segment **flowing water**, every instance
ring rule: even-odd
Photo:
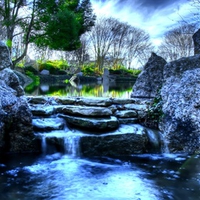
[[[63,153],[58,153],[50,149],[47,142],[47,134],[49,138],[51,133],[42,134],[41,141],[43,154],[23,154],[25,155],[8,154],[0,156],[0,200],[185,200],[196,200],[200,199],[200,155],[157,154],[151,154],[135,155],[124,157],[80,157],[79,141],[81,134],[71,134],[63,139],[64,149]],[[155,142],[157,139],[149,130],[149,139]],[[60,132],[55,137],[62,137],[64,133]],[[97,94],[103,94],[97,90]],[[65,130],[65,136],[67,132],[71,130]]]
[[[85,200],[167,200],[195,200],[200,199],[200,155],[191,155],[153,154],[135,155],[124,157],[117,157],[113,158],[103,157],[95,157],[89,158],[79,157],[79,150],[78,146],[79,137],[71,137],[65,139],[65,153],[45,154],[47,145],[44,139],[42,141],[44,153],[41,155],[30,154],[20,155],[5,155],[0,157],[0,199],[3,200],[68,200],[72,199]]]

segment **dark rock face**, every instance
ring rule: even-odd
[[[16,91],[16,95],[19,96],[20,96],[24,95],[24,91],[19,82],[19,80],[16,74],[9,68],[6,68],[0,71],[0,79],[4,81],[6,85],[7,85]]]
[[[9,52],[7,48],[3,42],[0,42],[0,70],[1,70],[5,68],[11,68],[12,66],[12,61],[11,61]]]
[[[135,154],[140,153],[146,153],[147,151],[147,146],[148,140],[146,134],[141,134],[141,135],[133,133],[129,133],[131,134],[108,135],[97,137],[85,136],[80,139],[80,147],[82,155],[87,156],[122,156]]]
[[[134,97],[152,98],[155,97],[158,91],[162,86],[163,80],[163,69],[166,62],[163,58],[159,56],[154,53],[152,53],[152,54],[148,61],[144,67],[143,71],[141,73],[138,77],[135,84],[134,83],[133,90],[131,95],[132,99]]]
[[[164,139],[167,143],[170,152],[182,152],[193,153],[199,151],[200,143],[200,102],[199,98],[200,94],[200,68],[196,68],[198,69],[187,70],[184,72],[176,73],[175,75],[168,78],[167,79],[161,91],[163,102],[163,109],[164,117],[162,123],[160,123],[160,128],[163,133]],[[180,68],[175,65],[180,65],[182,66],[186,63],[188,58],[186,58],[173,63],[172,69],[173,67]],[[191,61],[190,67],[195,68],[199,56],[191,58],[193,59],[193,65]]]
[[[200,29],[193,35],[192,39],[193,37],[194,47],[194,54],[200,54]]]
[[[172,76],[182,76],[182,75],[185,71],[194,69],[199,68],[200,68],[200,55],[196,55],[194,56],[188,57],[184,57],[172,62],[168,63],[164,66],[163,75],[164,80],[166,80]]]
[[[32,126],[32,114],[30,110],[27,102],[24,96],[23,97],[24,92],[21,86],[20,86],[18,77],[15,74],[10,68],[11,64],[8,48],[2,43],[0,43],[0,58],[1,62],[0,69],[0,125],[0,148],[1,152],[24,152],[37,151],[35,137],[33,133]]]
[[[100,131],[110,130],[117,129],[119,125],[119,123],[117,118],[113,116],[105,118],[89,118],[75,117],[64,115],[61,117],[65,118],[68,123],[74,126],[86,129]]]

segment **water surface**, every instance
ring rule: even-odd
[[[6,157],[1,157],[0,162],[0,200],[7,200],[25,199],[64,200],[75,199],[86,200],[103,200],[119,200],[123,199],[138,200],[165,200],[169,199],[176,200],[184,200],[182,199],[193,200],[200,199],[200,168],[199,170],[200,159],[199,155],[192,156],[184,155],[158,154],[134,155],[127,157],[110,158],[104,157],[83,158],[58,153],[49,155],[6,155]]]
[[[56,96],[81,97],[79,96],[90,97],[113,97],[130,98],[130,96],[134,82],[118,83],[112,83],[108,85],[104,85],[100,82],[101,83],[87,83],[83,84],[71,85],[69,82],[68,84],[56,85],[42,84],[39,86],[35,86],[31,87],[27,86],[25,89],[26,96],[27,95],[41,96],[40,95]]]

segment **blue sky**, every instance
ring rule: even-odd
[[[181,18],[187,20],[188,16],[192,14],[192,8],[188,0],[91,0],[95,13],[99,16],[103,15],[104,16],[111,16],[119,19],[119,20],[127,22],[133,26],[141,28],[149,33],[153,43],[156,45],[159,45],[165,32],[176,26],[178,21],[181,21]]]

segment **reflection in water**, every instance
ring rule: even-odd
[[[23,156],[16,156],[11,157],[8,155],[4,159],[0,157],[0,200],[7,200],[23,199],[64,200],[74,199],[83,200],[105,200],[109,199],[118,200],[126,199],[135,200],[181,200],[185,199],[190,200],[195,200],[200,198],[200,171],[199,167],[200,159],[198,155],[194,157],[189,156],[164,154],[158,155],[134,155],[130,157],[110,158],[77,158],[57,153],[35,158],[33,155]],[[195,169],[192,168],[191,163]]]
[[[58,96],[74,96],[95,97],[114,97],[129,98],[134,83],[133,82],[130,82],[126,83],[113,83],[109,85],[103,86],[103,84],[99,83],[91,83],[75,85],[71,85],[70,83],[66,84],[58,85],[50,85],[44,84],[37,87],[30,88],[28,87],[25,88],[26,95],[41,96],[39,95]]]

